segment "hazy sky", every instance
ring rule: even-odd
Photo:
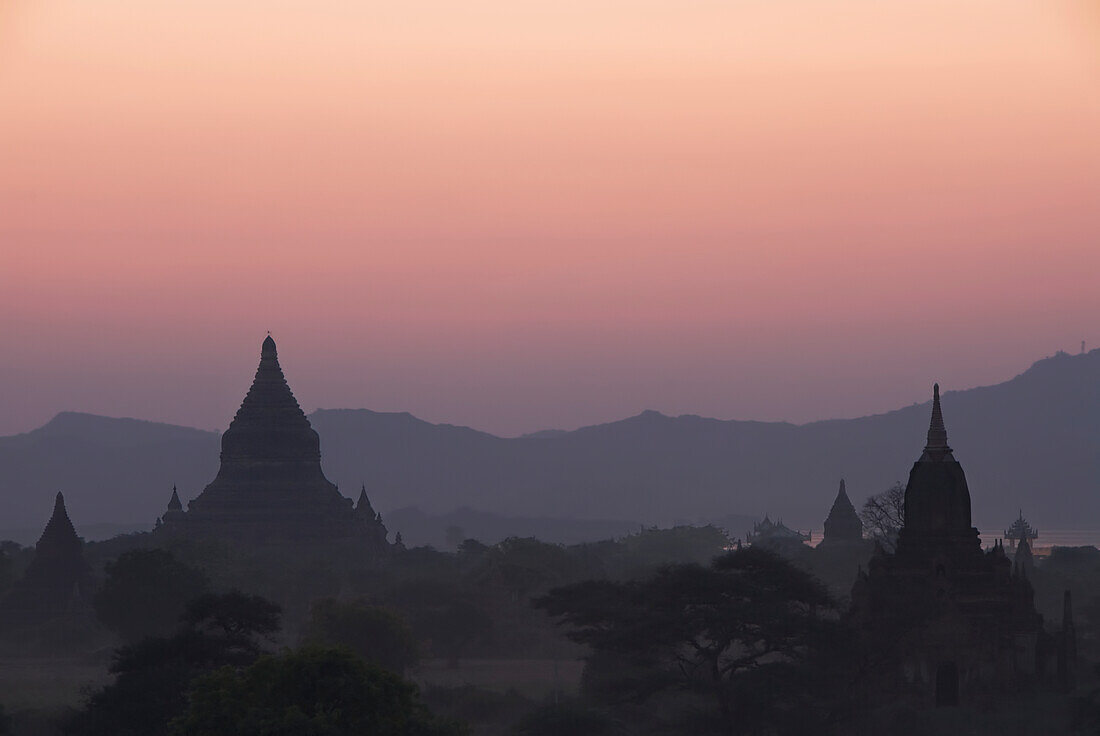
[[[248,386],[266,329],[274,333],[293,388],[304,407],[394,409],[507,434],[610,420],[648,408],[729,418],[804,420],[875,412],[926,399],[932,379],[955,389],[1007,379],[1038,357],[1100,339],[1100,4],[1095,0],[441,0],[246,2],[239,0],[0,0],[0,432],[24,432],[66,408],[224,429]]]

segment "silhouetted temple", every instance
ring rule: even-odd
[[[354,509],[356,517],[360,520],[363,527],[375,541],[385,544],[388,532],[382,520],[381,513],[375,512],[368,498],[364,483],[361,487],[360,495]]]
[[[766,513],[764,521],[754,523],[752,532],[746,534],[746,540],[753,545],[759,545],[784,554],[790,554],[798,551],[804,547],[804,543],[810,540],[810,535],[789,528],[782,521],[772,522]]]
[[[1032,527],[1023,517],[1021,509],[1017,518],[1009,528],[1004,531],[1004,538],[1011,541],[1014,548],[1021,542],[1027,542],[1028,544],[1038,538],[1038,531]]]
[[[904,500],[905,519],[894,554],[877,551],[866,573],[861,573],[852,590],[852,619],[858,628],[865,651],[879,660],[874,686],[893,702],[907,699],[919,705],[989,702],[1001,694],[1052,682],[1057,640],[1044,632],[1042,616],[1035,610],[1032,587],[1023,573],[1015,571],[1000,542],[985,552],[971,520],[971,500],[964,472],[948,444],[937,384],[934,390],[932,416],[925,449],[910,473]]]
[[[184,513],[175,490],[159,529],[163,533],[219,536],[257,541],[365,539],[384,546],[385,540],[384,526],[379,535],[380,517],[364,518],[322,473],[319,437],[292,394],[279,363],[274,340],[268,335],[262,345],[260,362],[251,387],[228,429],[222,436],[221,463],[217,476],[189,505]]]
[[[827,544],[853,542],[861,542],[863,538],[863,526],[846,492],[845,480],[841,479],[838,493],[824,524],[824,532],[822,544]]]
[[[23,577],[13,587],[5,598],[2,607],[9,617],[13,614],[39,618],[70,613],[86,606],[91,592],[91,571],[83,552],[83,540],[78,537],[66,511],[63,495],[59,492],[56,497],[53,512],[36,545],[34,556]]]

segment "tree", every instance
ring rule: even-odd
[[[729,548],[730,540],[727,534],[713,525],[699,526],[681,525],[666,529],[650,528],[625,537],[618,544],[624,556],[624,573],[630,576],[651,573],[659,567],[672,563],[689,563],[706,564]]]
[[[568,637],[589,647],[615,670],[603,673],[604,695],[642,702],[675,688],[705,695],[715,708],[726,733],[740,733],[760,722],[777,723],[787,713],[807,706],[793,676],[778,673],[798,671],[811,655],[817,639],[829,636],[832,626],[823,614],[834,606],[823,585],[807,573],[769,551],[752,546],[717,558],[708,567],[687,563],[664,568],[647,579],[624,582],[589,581],[553,590],[535,603],[569,628]],[[760,693],[774,691],[783,695],[763,708]],[[791,687],[775,690],[774,683],[785,679]]]
[[[226,640],[239,644],[255,644],[256,638],[261,637],[270,641],[272,637],[280,628],[281,609],[278,605],[256,595],[251,595],[235,590],[220,594],[207,593],[192,600],[188,603],[181,618],[184,624],[198,631],[219,634]]]
[[[338,600],[329,598],[317,601],[313,604],[301,637],[303,644],[344,647],[365,660],[397,673],[402,673],[418,660],[416,641],[409,626],[400,615],[388,609],[372,605],[362,600]]]
[[[167,635],[177,627],[187,602],[205,591],[209,582],[202,572],[179,561],[168,551],[157,549],[139,549],[125,552],[113,562],[106,565],[106,580],[94,598],[94,608],[99,619],[108,628],[119,634],[125,642],[135,642],[145,637]]]
[[[580,568],[579,561],[560,545],[546,543],[533,538],[510,537],[503,540],[480,557],[480,569],[473,574],[478,582],[499,586],[508,592],[513,600],[525,598],[536,590],[573,579]]]
[[[904,525],[904,506],[905,488],[899,481],[888,489],[867,499],[859,513],[866,536],[878,542],[888,551],[893,551],[896,545],[898,534]]]
[[[187,710],[171,724],[172,736],[361,736],[459,736],[469,732],[458,724],[435,718],[419,700],[416,687],[393,673],[363,661],[344,649],[307,648],[277,656],[264,656],[242,671],[227,667],[199,678],[191,690]]]
[[[261,638],[270,637],[279,627],[277,606],[262,599],[234,592],[220,595],[205,595],[187,607],[183,619],[183,627],[170,637],[152,637],[117,649],[109,671],[115,676],[115,681],[91,695],[84,708],[69,725],[67,731],[84,736],[165,736],[170,720],[184,711],[191,682],[198,676],[224,666],[242,667],[254,662],[261,650]]]
[[[466,538],[465,534],[462,528],[456,525],[449,525],[445,531],[445,542],[448,549],[458,549],[462,543]]]

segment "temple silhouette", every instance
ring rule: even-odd
[[[275,341],[269,334],[262,343],[260,360],[253,383],[221,441],[220,469],[212,482],[184,509],[175,487],[166,512],[158,521],[156,534],[213,537],[253,542],[360,540],[378,552],[386,547],[386,530],[380,515],[373,511],[363,487],[357,508],[325,476],[321,467],[320,440],[291,391],[279,363]]]
[[[824,523],[823,539],[819,545],[832,546],[838,544],[863,544],[863,525],[854,508],[847,494],[845,481],[841,478],[838,492],[830,511]]]
[[[84,555],[84,542],[77,534],[66,510],[63,493],[56,494],[53,511],[35,547],[34,556],[23,576],[0,602],[0,619],[7,623],[26,623],[48,619],[56,616],[85,612],[89,606],[92,590],[92,571]]]
[[[986,552],[971,521],[971,499],[965,475],[948,442],[937,384],[926,446],[911,470],[905,493],[905,518],[894,554],[878,548],[865,572],[861,571],[853,587],[851,615],[864,651],[878,672],[873,685],[880,699],[926,705],[988,704],[1007,693],[1030,691],[1042,687],[1070,687],[1076,650],[1067,595],[1063,631],[1054,637],[1044,631],[1043,619],[1034,606],[1032,587],[1021,564],[1013,565],[1000,542]]]

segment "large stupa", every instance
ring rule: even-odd
[[[183,513],[174,489],[169,509],[158,528],[164,532],[274,542],[290,539],[328,540],[355,537],[385,541],[385,532],[379,517],[356,514],[351,499],[342,496],[335,485],[326,478],[321,467],[320,440],[290,389],[279,363],[275,342],[269,334],[263,342],[260,362],[251,387],[222,439],[219,473]]]

